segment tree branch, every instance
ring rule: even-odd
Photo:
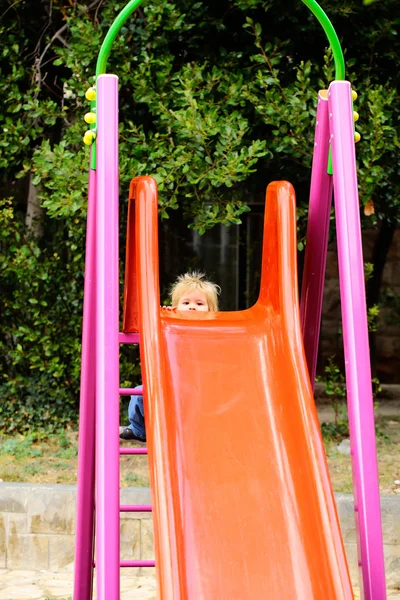
[[[59,40],[66,48],[71,48],[67,41],[63,38],[61,34],[68,29],[68,22],[61,27],[56,31],[50,40],[46,45],[41,54],[35,62],[34,69],[33,80],[37,79],[36,82],[38,89],[34,97],[37,98],[45,78],[42,77],[41,70],[43,63],[44,58],[49,50],[53,44],[55,40]],[[84,8],[79,11],[79,14],[87,13],[92,9],[96,7],[96,19],[97,17],[97,13],[100,7],[104,0],[94,0],[89,6]],[[38,45],[39,45],[41,40],[40,38]],[[47,26],[44,31],[46,32]]]

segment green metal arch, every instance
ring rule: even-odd
[[[323,28],[327,37],[332,50],[335,64],[335,80],[345,80],[345,65],[343,53],[337,34],[330,20],[324,11],[315,0],[301,0],[310,10],[315,16]],[[136,9],[141,4],[143,0],[130,0],[114,21],[107,34],[104,40],[99,53],[96,68],[96,77],[102,74],[106,73],[107,61],[111,51],[112,45],[123,25],[128,18]]]

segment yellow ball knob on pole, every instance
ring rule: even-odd
[[[86,99],[91,102],[96,100],[96,89],[93,87],[91,87],[86,91],[85,95]]]
[[[361,136],[359,132],[355,132],[354,137],[355,143],[357,143],[361,140]]]
[[[353,102],[357,99],[358,95],[356,91],[354,90],[352,90],[352,98]]]
[[[93,124],[96,123],[96,114],[93,112],[87,112],[84,117],[84,121],[89,124]]]
[[[359,113],[356,111],[355,110],[353,114],[354,122],[357,122],[359,119]]]
[[[95,132],[91,130],[87,130],[84,135],[83,138],[83,140],[84,144],[89,145],[91,145],[94,141],[96,137],[96,136]]]

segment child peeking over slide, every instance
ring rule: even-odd
[[[165,307],[165,310],[178,311],[200,311],[204,312],[211,311],[215,312],[218,311],[218,295],[221,291],[219,286],[205,279],[205,275],[199,272],[194,271],[181,275],[173,285],[170,294],[172,307]],[[134,440],[142,442],[146,442],[146,437],[143,402],[143,395],[131,395],[128,411],[129,426],[124,426],[120,427],[119,438],[124,441]],[[137,386],[134,390],[142,391],[142,386]]]

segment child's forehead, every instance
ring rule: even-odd
[[[206,299],[206,294],[203,290],[199,290],[195,289],[197,290],[190,290],[182,294],[182,297],[181,295],[180,300],[187,298],[193,298],[198,297],[196,298]]]

